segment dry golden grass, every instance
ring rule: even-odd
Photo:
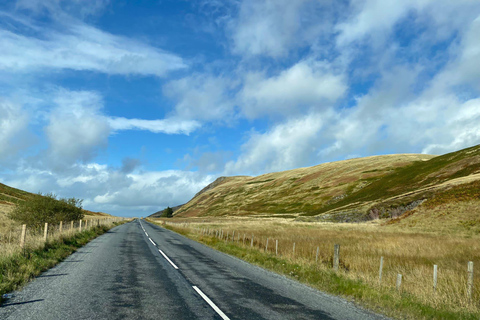
[[[341,244],[340,256],[341,275],[351,279],[360,279],[371,286],[379,288],[379,269],[380,257],[384,256],[382,287],[395,289],[396,274],[403,274],[402,291],[410,294],[427,306],[445,308],[453,312],[463,312],[468,311],[480,315],[480,277],[475,277],[472,303],[467,298],[467,263],[472,260],[476,268],[480,268],[480,236],[464,236],[427,233],[396,228],[383,227],[377,222],[357,224],[311,223],[293,223],[289,220],[279,219],[211,219],[166,220],[168,224],[175,223],[175,228],[195,229],[198,235],[210,230],[211,236],[215,236],[215,230],[223,230],[223,236],[229,235],[230,242],[234,231],[238,246],[243,246],[243,238],[246,237],[245,246],[249,247],[253,236],[255,249],[265,252],[266,240],[269,239],[268,254],[275,255],[275,240],[278,240],[278,254],[302,266],[310,266],[315,263],[319,269],[331,269],[332,265],[334,244]],[[438,265],[438,285],[436,293],[433,292],[433,264]],[[316,263],[316,252],[318,246],[319,250],[318,260]],[[295,253],[292,251],[295,242]]]
[[[428,232],[456,236],[470,236],[475,237],[480,235],[480,199],[466,201],[445,203],[432,208],[424,205],[418,207],[397,219],[390,220],[385,223],[388,228],[394,230],[408,230],[411,232],[419,231],[420,232]]]
[[[0,212],[0,259],[7,258],[22,251],[20,244],[22,229],[21,225],[4,216]],[[62,225],[62,229],[60,232],[60,225],[49,225],[47,238],[49,240],[56,240],[66,235],[72,235],[80,230],[80,221],[74,221],[73,224],[69,222]],[[35,230],[27,228],[25,246],[27,248],[33,250],[41,248],[45,245],[44,238],[44,229],[40,230]],[[112,223],[120,220],[120,218],[99,217],[95,220],[91,219],[83,219],[82,224],[82,230],[86,230],[98,225],[111,225]]]

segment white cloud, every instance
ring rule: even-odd
[[[385,74],[379,85],[373,89],[366,95],[358,99],[356,105],[352,108],[344,110],[333,118],[322,132],[323,139],[327,142],[322,148],[319,154],[323,159],[337,159],[348,154],[377,154],[385,152],[407,153],[418,152],[436,154],[442,154],[454,151],[480,143],[480,100],[476,98],[463,100],[450,90],[436,91],[429,86],[418,97],[411,92],[411,84],[418,80],[416,72],[396,69],[389,75]]]
[[[14,156],[18,150],[26,145],[24,139],[27,133],[27,129],[29,116],[21,106],[0,97],[0,161]]]
[[[469,22],[477,16],[480,5],[477,1],[465,0],[405,0],[401,1],[391,0],[352,0],[348,8],[348,13],[343,17],[344,21],[337,24],[334,29],[339,33],[336,41],[340,48],[358,41],[368,40],[375,45],[379,45],[379,51],[385,45],[384,41],[391,42],[395,40],[389,37],[397,24],[404,19],[411,18],[410,25],[417,24],[416,37],[421,37],[421,41],[429,43],[444,40],[467,26]],[[421,33],[428,34],[422,37]]]
[[[235,49],[237,52],[255,55],[264,54],[275,56],[280,56],[285,54],[288,49],[288,45],[295,40],[294,35],[300,26],[297,15],[303,1],[280,1],[276,0],[256,1],[251,1],[247,0],[242,2],[238,24],[239,24],[233,37],[235,45]]]
[[[199,173],[175,170],[161,171],[143,171],[140,167],[129,173],[96,163],[87,163],[85,164],[75,164],[61,172],[54,172],[47,170],[40,170],[30,166],[22,167],[10,175],[6,175],[2,181],[8,185],[32,192],[52,192],[62,197],[74,197],[84,199],[83,205],[85,209],[104,212],[126,216],[135,216],[151,214],[168,206],[174,206],[185,203],[191,199],[197,192],[214,180],[213,176]]]
[[[220,76],[216,77],[208,74],[197,74],[177,80],[170,81],[163,88],[164,95],[175,101],[174,117],[185,119],[207,120],[214,121],[229,121],[234,115],[234,105],[233,101],[229,96],[229,92],[234,86],[231,80]]]
[[[405,132],[398,132],[402,129],[398,125],[394,127],[394,133],[396,138],[401,139],[403,134],[403,139],[410,137],[413,143],[423,146],[422,153],[441,154],[462,149],[480,143],[480,128],[478,125],[480,122],[480,99],[476,98],[462,102],[456,97],[450,94],[445,94],[432,99],[422,97],[397,112],[404,116],[410,115],[410,124],[416,127],[414,131],[405,136]]]
[[[60,88],[55,95],[53,102],[55,106],[48,116],[48,124],[45,129],[50,147],[48,151],[52,162],[56,164],[72,164],[79,160],[85,162],[92,160],[100,150],[105,149],[108,144],[108,137],[114,132],[125,130],[146,130],[154,133],[177,134],[189,134],[201,126],[197,121],[171,118],[153,120],[131,119],[120,117],[110,117],[104,114],[103,100],[100,94],[90,91],[71,91]]]
[[[312,109],[322,109],[330,106],[346,92],[347,88],[344,77],[333,73],[325,64],[305,61],[301,61],[289,68],[283,71],[277,76],[265,79],[261,74],[255,73],[251,73],[246,76],[245,84],[240,94],[244,114],[249,118],[253,118],[264,115],[276,115],[280,114],[285,115],[297,114]]]
[[[461,41],[455,48],[457,50],[452,50],[452,59],[442,71],[438,73],[432,81],[431,94],[437,94],[453,88],[456,86],[471,85],[474,90],[480,91],[480,69],[472,67],[480,64],[480,39],[478,35],[480,32],[480,14],[472,21],[467,21],[470,23],[464,32]],[[461,90],[461,88],[457,88],[457,90]]]
[[[264,55],[278,58],[287,56],[293,48],[309,45],[325,32],[331,28],[331,20],[333,16],[330,5],[326,2],[322,2],[307,0],[248,0],[241,2],[239,16],[230,23],[231,36],[234,44],[233,51],[244,56]]]
[[[242,147],[242,153],[236,161],[231,161],[226,164],[225,169],[226,174],[255,174],[290,169],[311,163],[312,157],[322,142],[319,134],[322,128],[331,116],[328,112],[324,114],[311,114],[298,118],[289,120],[283,123],[277,125],[267,132],[263,134],[253,132],[248,140]]]
[[[192,120],[186,120],[171,118],[153,120],[133,119],[129,119],[121,117],[112,117],[107,119],[110,126],[114,131],[125,130],[146,130],[154,133],[177,134],[184,134],[188,135],[200,127],[200,123],[196,121]]]
[[[159,172],[148,172],[126,175],[132,182],[123,188],[114,189],[100,194],[94,198],[95,202],[101,204],[107,204],[125,207],[146,206],[155,207],[159,207],[168,205],[172,206],[182,204],[191,199],[194,194],[213,181],[213,177],[208,175],[203,176],[193,172],[171,170]]]
[[[124,37],[113,35],[77,21],[74,20],[60,27],[60,31],[42,29],[42,36],[38,38],[17,33],[4,29],[0,29],[0,70],[26,73],[51,69],[69,69],[79,71],[84,70],[110,74],[131,75],[152,75],[162,77],[172,70],[183,69],[187,67],[183,59],[175,55],[141,42]]]
[[[421,9],[433,1],[431,0],[405,0],[401,1],[391,0],[354,0],[350,5],[351,14],[346,21],[337,25],[336,28],[340,33],[337,39],[337,43],[341,46],[357,40],[361,40],[365,37],[370,36],[385,38],[390,33],[393,26],[411,10],[417,10]]]
[[[110,129],[107,119],[102,115],[101,111],[103,104],[101,97],[97,94],[92,92],[84,91],[75,92],[62,90],[57,95],[55,99],[56,107],[51,113],[49,119],[49,123],[45,128],[50,146],[49,152],[53,161],[72,163],[78,160],[87,161],[93,158],[98,150],[107,146]]]

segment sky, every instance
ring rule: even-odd
[[[0,2],[0,182],[23,190],[81,198],[85,209],[123,216],[144,216],[168,207],[184,203],[219,176],[256,175],[358,157],[398,153],[444,154],[480,143],[480,0],[159,0],[155,1],[19,0]]]

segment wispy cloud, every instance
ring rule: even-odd
[[[54,29],[47,29],[43,28],[38,32],[23,33],[18,31],[26,28],[31,30],[32,25],[26,25],[23,19],[15,19],[16,24],[22,24],[22,28],[0,29],[0,70],[25,73],[67,69],[81,71],[91,71],[109,74],[128,75],[150,75],[162,77],[172,71],[187,68],[187,64],[181,57],[145,43],[121,36],[114,35],[100,30],[74,19]]]
[[[173,118],[169,118],[156,120],[130,119],[125,118],[121,117],[113,117],[107,119],[110,126],[114,131],[127,130],[146,130],[154,133],[177,134],[184,134],[188,135],[192,132],[199,128],[201,125],[198,121],[192,120],[185,120]]]
[[[15,156],[19,150],[28,145],[27,141],[29,133],[27,127],[28,127],[29,117],[26,111],[19,105],[10,101],[0,98],[0,162]]]

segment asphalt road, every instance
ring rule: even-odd
[[[0,319],[354,319],[387,319],[362,309],[342,299],[328,295],[296,282],[216,251],[175,233],[140,220],[136,220],[114,228],[91,242],[54,268],[44,273],[4,302],[0,308]]]

